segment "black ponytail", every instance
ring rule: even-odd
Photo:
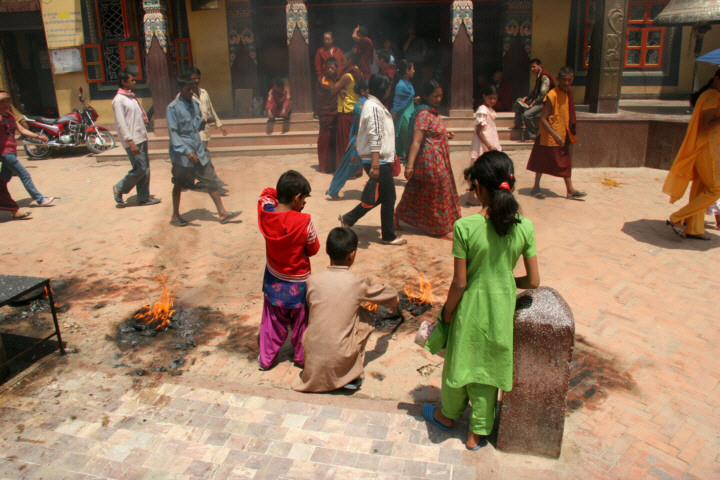
[[[703,93],[711,87],[715,78],[716,77],[720,77],[720,68],[715,73],[705,85],[691,95],[690,102],[691,106],[694,107],[699,97]]]
[[[520,223],[518,212],[519,205],[513,194],[515,180],[513,163],[507,155],[500,151],[495,150],[486,152],[475,161],[472,166],[464,171],[465,180],[474,185],[476,181],[486,189],[490,197],[490,204],[488,210],[490,220],[497,233],[501,236],[508,234],[514,225]]]

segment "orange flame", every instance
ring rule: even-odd
[[[170,319],[175,310],[173,308],[173,299],[167,287],[164,276],[160,276],[156,278],[162,283],[162,291],[160,300],[152,306],[146,305],[133,317],[139,322],[149,325],[156,324],[155,329],[160,330],[165,328],[169,325]]]
[[[367,302],[362,305],[363,309],[364,308],[370,313],[377,313],[378,306],[377,305],[370,302]]]
[[[409,301],[413,301],[417,304],[421,304],[430,303],[432,299],[432,285],[422,274],[419,283],[419,289],[417,289],[412,285],[408,284],[403,290]]]

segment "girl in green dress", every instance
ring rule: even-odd
[[[462,415],[470,401],[472,408],[466,445],[469,450],[476,450],[486,443],[485,436],[489,435],[493,427],[498,390],[511,391],[513,376],[513,320],[517,288],[527,289],[536,288],[540,282],[532,222],[518,214],[519,206],[512,193],[515,182],[513,163],[502,151],[488,151],[481,156],[463,174],[483,208],[482,213],[459,219],[455,222],[453,237],[454,275],[441,316],[447,330],[446,352],[442,375],[441,408],[428,405],[423,406],[423,414],[427,420],[444,430],[449,430]],[[522,254],[527,275],[514,278],[513,270]]]

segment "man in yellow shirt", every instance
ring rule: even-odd
[[[566,66],[561,68],[558,77],[558,85],[549,91],[543,102],[543,108],[540,119],[539,135],[537,136],[526,169],[536,172],[535,181],[531,194],[539,198],[544,198],[545,194],[540,190],[540,180],[544,173],[563,178],[566,186],[568,199],[579,200],[586,196],[586,193],[575,189],[571,179],[572,163],[569,144],[578,142],[574,135],[576,121],[574,100],[571,88],[574,77],[574,73],[571,67]]]

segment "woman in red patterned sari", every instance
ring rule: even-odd
[[[408,160],[405,170],[405,177],[408,181],[400,201],[395,211],[395,221],[398,228],[400,220],[422,230],[430,235],[444,236],[452,232],[454,222],[460,218],[460,203],[450,162],[448,141],[454,137],[453,132],[447,131],[437,110],[442,98],[442,89],[435,80],[426,83],[423,88],[423,104],[418,107],[411,122],[413,126],[412,139],[408,154]]]

